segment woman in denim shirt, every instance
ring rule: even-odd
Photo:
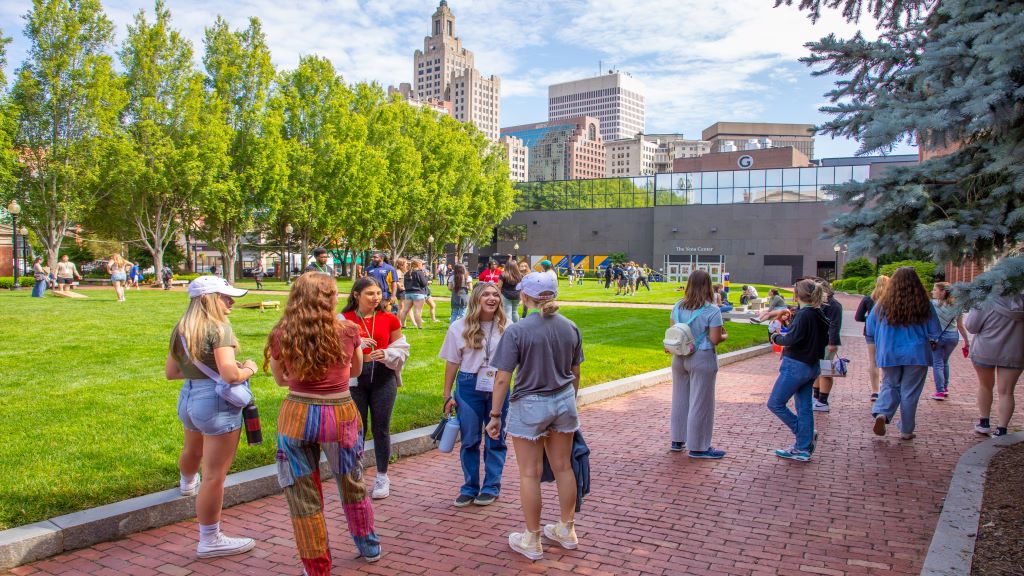
[[[928,371],[933,362],[933,349],[941,331],[936,313],[914,268],[904,267],[895,272],[885,292],[868,317],[865,335],[875,341],[876,363],[883,373],[883,381],[879,397],[872,409],[874,420],[873,433],[884,437],[887,425],[899,407],[901,440],[910,440],[915,436],[916,410]]]

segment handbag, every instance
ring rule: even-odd
[[[220,397],[233,406],[242,408],[254,403],[254,396],[249,385],[249,380],[237,385],[231,385],[222,379],[219,374],[208,367],[203,363],[197,359],[191,358],[188,349],[187,344],[183,336],[179,336],[181,341],[186,359],[190,360],[194,366],[210,379],[216,382],[215,392]]]
[[[847,377],[847,366],[850,360],[843,358],[835,358],[833,359],[825,359],[819,360],[820,372],[820,376],[833,378],[838,377]]]

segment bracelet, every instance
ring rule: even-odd
[[[499,411],[498,413],[490,412],[489,414],[491,418],[499,418],[501,417],[501,413]]]

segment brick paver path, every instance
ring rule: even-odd
[[[922,565],[958,455],[981,439],[971,431],[975,415],[973,370],[958,352],[954,356],[950,401],[921,400],[917,440],[902,443],[892,429],[885,439],[871,435],[863,339],[850,335],[843,355],[853,359],[852,377],[838,382],[831,413],[815,416],[821,439],[813,461],[805,464],[778,460],[771,450],[791,444],[792,438],[764,406],[777,372],[777,356],[767,355],[723,368],[719,376],[715,445],[729,452],[723,461],[692,460],[668,450],[668,413],[672,388],[667,384],[584,408],[583,428],[591,447],[592,491],[576,521],[581,543],[575,552],[547,546],[544,560],[532,563],[507,549],[507,533],[521,525],[516,464],[511,449],[501,501],[489,507],[455,508],[450,504],[462,479],[457,456],[433,452],[398,462],[391,470],[392,496],[375,504],[377,529],[383,540],[384,558],[372,566],[356,559],[336,494],[328,497],[328,519],[337,574],[475,575],[480,574],[916,574]],[[274,496],[226,510],[223,523],[228,534],[253,536],[260,542],[254,552],[230,558],[195,560],[196,523],[183,522],[14,569],[13,574],[208,574],[301,574],[283,496]],[[544,521],[558,519],[554,486],[545,487]],[[859,335],[859,324],[844,331]]]

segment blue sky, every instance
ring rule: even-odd
[[[449,0],[456,19],[456,33],[476,56],[476,65],[484,75],[496,74],[502,77],[502,126],[546,120],[548,84],[597,74],[599,63],[631,73],[646,85],[647,132],[680,132],[697,139],[702,129],[717,121],[820,123],[828,118],[817,111],[832,81],[815,77],[796,59],[808,53],[802,44],[833,32],[849,38],[859,26],[846,23],[835,13],[827,14],[815,25],[793,7],[773,8],[774,0],[562,0]],[[176,27],[192,40],[199,60],[203,30],[220,13],[235,27],[245,26],[248,15],[261,18],[278,68],[293,68],[301,55],[316,54],[329,57],[348,81],[374,80],[385,86],[412,80],[412,51],[421,47],[438,0],[325,0],[297,3],[278,0],[167,0]],[[0,29],[14,40],[8,51],[8,78],[24,57],[27,45],[22,33],[28,1],[0,4]],[[103,6],[117,28],[118,42],[123,40],[126,25],[140,8],[152,13],[152,3],[135,0],[108,0]],[[816,157],[851,156],[857,149],[856,142],[817,137]],[[860,23],[868,37],[875,35],[871,21]],[[916,149],[902,145],[894,153],[914,153]]]

